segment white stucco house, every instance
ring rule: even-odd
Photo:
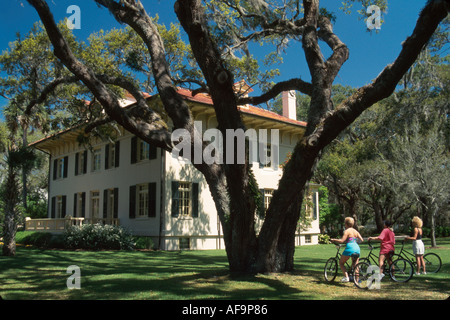
[[[48,199],[48,219],[26,220],[26,230],[61,231],[69,223],[95,223],[116,224],[128,229],[135,235],[151,237],[156,248],[164,250],[195,249],[224,249],[222,232],[216,209],[207,185],[201,173],[188,161],[145,143],[123,129],[114,142],[98,140],[94,140],[89,150],[78,143],[77,137],[84,128],[76,127],[30,144],[35,148],[48,154],[50,163]],[[246,128],[279,130],[279,148],[270,152],[279,152],[279,162],[282,163],[304,133],[306,123],[296,120],[295,95],[283,93],[283,116],[251,105],[239,107]],[[195,121],[201,121],[203,130],[210,128],[217,128],[217,124],[211,98],[205,94],[192,95],[191,91],[179,88],[179,93],[185,98],[191,109]],[[252,164],[253,172],[264,195],[265,207],[269,204],[274,190],[277,186],[283,169],[270,163],[262,165],[255,158]],[[317,244],[319,231],[319,215],[317,186],[312,185],[311,190],[312,208],[308,209],[311,215],[311,226],[306,230],[299,230],[296,239],[296,245]],[[132,107],[135,101],[130,95],[123,103],[124,107]],[[147,96],[148,104],[158,103],[159,96]]]

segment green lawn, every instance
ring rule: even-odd
[[[227,259],[223,250],[170,252],[158,251],[137,251],[131,252],[113,251],[88,252],[84,251],[41,250],[33,248],[18,247],[16,257],[0,257],[0,296],[6,300],[37,299],[139,299],[162,299],[166,300],[183,299],[246,299],[253,300],[278,299],[295,300],[300,299],[325,300],[338,299],[448,299],[450,291],[450,238],[438,239],[438,248],[426,249],[440,255],[444,265],[440,273],[417,276],[407,283],[395,283],[387,279],[382,281],[380,290],[360,290],[350,283],[339,283],[340,273],[334,283],[326,283],[321,272],[327,259],[335,254],[335,247],[331,245],[306,246],[297,248],[295,257],[296,271],[288,274],[276,274],[249,276],[230,276],[227,267]],[[70,275],[66,271],[70,265],[77,265],[81,270],[81,289],[67,290],[66,281]],[[362,245],[362,256],[367,252],[366,245]]]

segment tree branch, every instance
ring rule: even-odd
[[[239,105],[250,104],[257,105],[268,101],[274,98],[283,91],[296,90],[310,96],[312,93],[312,86],[311,84],[300,79],[296,78],[281,82],[279,82],[273,86],[270,90],[265,93],[261,95],[256,97],[251,97],[241,98],[237,101]]]
[[[149,124],[138,123],[129,117],[120,105],[118,99],[92,71],[75,57],[65,39],[58,28],[47,4],[44,0],[27,0],[37,11],[43,23],[54,49],[54,54],[72,73],[86,85],[103,107],[110,118],[114,120],[122,126],[128,131],[157,146],[170,150],[172,146],[170,135],[167,129],[163,136],[160,131],[165,129],[160,124],[156,122]],[[142,126],[145,126],[145,130],[142,130]],[[155,130],[155,134],[151,133]]]
[[[419,55],[422,49],[427,43],[442,20],[445,19],[450,9],[448,2],[437,0],[429,1],[422,11],[419,17],[412,35],[405,40],[402,45],[403,47],[399,55],[393,63],[389,65],[374,79],[372,83],[359,89],[351,96],[340,104],[335,110],[328,112],[316,128],[314,133],[305,138],[308,145],[313,146],[319,146],[322,148],[332,141],[339,133],[353,122],[363,111],[367,109],[375,103],[391,95],[394,91],[397,85],[403,76],[414,63]]]

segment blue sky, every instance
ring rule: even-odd
[[[335,83],[359,87],[371,82],[382,70],[386,65],[394,61],[401,49],[401,43],[412,33],[420,11],[425,4],[426,0],[388,0],[388,12],[382,13],[384,22],[378,33],[367,31],[365,22],[360,20],[356,10],[361,8],[359,4],[355,5],[352,15],[344,15],[339,9],[341,1],[337,0],[322,0],[320,5],[334,12],[337,16],[337,20],[334,26],[334,31],[349,48],[350,52],[350,58],[344,65]],[[71,15],[66,9],[71,5],[78,5],[81,10],[81,30],[74,30],[75,35],[81,39],[86,39],[91,33],[102,29],[106,30],[123,27],[108,13],[106,9],[100,8],[91,0],[47,0],[57,21],[61,20]],[[34,22],[40,18],[26,0],[8,0],[2,2],[2,11],[0,11],[0,50],[2,51],[8,48],[8,43],[16,39],[16,33],[26,34]],[[288,50],[288,54],[284,59],[284,64],[280,67],[281,75],[277,80],[284,80],[299,76],[306,81],[310,79],[303,52],[300,44],[293,44]],[[161,22],[177,21],[173,9],[174,0],[141,0],[150,15],[158,14]],[[0,100],[0,106],[6,104],[5,100]]]

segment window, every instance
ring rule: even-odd
[[[266,211],[268,209],[272,199],[274,190],[272,189],[264,189],[264,207]]]
[[[148,186],[144,184],[145,185],[138,185],[137,188],[137,216],[139,217],[143,217],[147,215],[149,202],[148,204]]]
[[[120,151],[120,142],[118,141],[113,144],[107,144],[105,147],[105,169],[116,168],[114,167],[119,167]]]
[[[93,172],[98,171],[101,169],[101,148],[96,148],[98,149],[94,149],[92,153],[92,170]]]
[[[179,187],[179,215],[182,216],[190,216],[191,214],[191,184],[186,182],[180,182]]]
[[[311,235],[305,235],[305,243],[307,244],[311,244],[312,242]]]
[[[137,217],[139,218],[148,217],[156,217],[156,182],[151,183],[134,185],[130,187],[130,197],[129,218],[133,219]]]
[[[131,163],[133,164],[142,161],[156,159],[157,156],[156,147],[155,147],[140,139],[136,137],[133,137],[131,143]]]
[[[64,195],[60,195],[52,197],[51,212],[51,218],[64,218],[66,214],[66,196]]]
[[[76,153],[75,158],[75,175],[86,174],[87,170],[87,151],[84,151]]]
[[[190,238],[182,237],[180,237],[179,240],[179,249],[182,250],[189,250],[190,248]]]
[[[74,205],[73,216],[76,217],[85,217],[85,211],[86,197],[86,193],[84,192],[80,192],[82,193],[75,193],[74,196]]]
[[[68,168],[68,156],[60,158],[54,160],[53,165],[53,180],[64,178],[68,177],[67,176]]]
[[[100,192],[98,191],[92,191],[91,194],[91,205],[90,209],[91,214],[91,218],[99,218],[100,206]]]
[[[198,217],[198,212],[199,184],[197,183],[184,182],[176,181],[172,181],[172,217]]]
[[[118,188],[112,188],[110,189],[105,189],[104,191],[103,206],[103,218],[106,219],[113,219],[118,218]]]

